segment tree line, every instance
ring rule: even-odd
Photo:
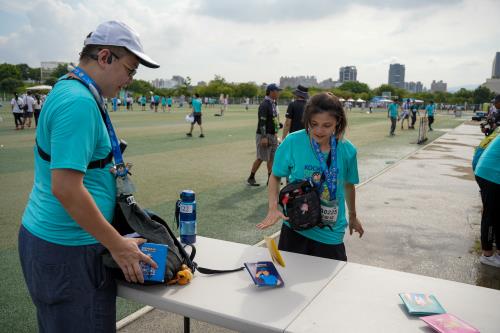
[[[445,92],[426,92],[414,93],[387,84],[383,84],[376,88],[372,89],[365,83],[352,81],[343,83],[340,87],[329,89],[323,89],[315,87],[310,87],[310,95],[323,91],[329,91],[339,97],[346,99],[351,98],[356,99],[360,98],[366,101],[370,100],[375,96],[380,96],[385,92],[390,92],[392,96],[396,96],[401,99],[410,98],[420,99],[427,102],[432,100],[437,103],[454,104],[479,104],[488,102],[496,95],[486,87],[479,86],[474,90],[461,89],[453,93]],[[252,98],[265,96],[265,83],[258,85],[254,82],[235,83],[229,82],[220,75],[216,76],[205,85],[192,86],[189,76],[184,80],[183,84],[171,89],[153,87],[151,83],[138,79],[133,81],[127,89],[136,97],[143,95],[157,94],[163,96],[187,96],[197,93],[201,96],[217,97],[223,94],[238,98]],[[32,68],[25,64],[5,64],[0,64],[0,91],[9,94],[15,92],[22,92],[27,86],[25,82],[32,81],[49,85],[54,85],[58,78],[67,73],[67,64],[60,64],[44,82],[40,82],[40,68]],[[280,95],[281,99],[288,100],[293,98],[294,87],[283,87],[284,89]]]

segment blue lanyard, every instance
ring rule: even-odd
[[[121,176],[125,176],[128,171],[125,167],[122,154],[120,148],[119,141],[117,137],[112,124],[100,89],[93,79],[87,75],[85,71],[79,67],[76,67],[71,73],[75,75],[82,83],[84,83],[93,95],[99,107],[101,113],[105,122],[106,127],[110,138],[115,165],[123,168],[117,168],[117,175]]]
[[[325,177],[325,181],[322,181],[320,185],[320,191],[322,191],[324,182],[325,182],[329,192],[330,200],[336,200],[337,180],[338,169],[337,166],[337,142],[334,136],[332,135],[330,140],[331,152],[331,161],[329,168],[322,153],[319,145],[315,140],[311,139],[314,150],[319,161],[322,173]]]

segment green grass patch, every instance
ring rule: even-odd
[[[183,119],[190,109],[176,110],[171,113],[141,111],[112,113],[111,117],[119,136],[129,143],[124,159],[134,164],[132,178],[138,189],[136,198],[143,207],[151,208],[173,225],[174,204],[183,188],[196,191],[198,206],[198,235],[249,244],[253,244],[279,229],[279,224],[266,231],[256,230],[255,225],[263,219],[267,212],[267,187],[247,187],[246,180],[255,157],[256,107],[246,112],[242,106],[230,106],[224,117],[214,117],[217,107],[204,111],[203,124],[206,138],[198,138],[199,130],[196,125],[193,138],[185,137],[190,125]],[[35,311],[26,289],[20,268],[17,250],[17,234],[21,219],[33,183],[33,148],[35,133],[33,128],[20,131],[14,131],[14,121],[6,102],[0,110],[0,182],[2,191],[0,203],[0,262],[4,268],[0,273],[1,289],[0,302],[0,321],[5,332],[36,332]],[[384,111],[367,114],[359,110],[354,109],[348,113],[348,124],[347,137],[357,146],[360,178],[364,180],[420,147],[414,143],[417,138],[417,131],[397,130],[395,137],[388,137],[390,123]],[[446,115],[438,115],[434,126],[436,131],[429,133],[429,142],[445,133],[439,129],[451,129],[463,121]],[[117,316],[121,318],[141,307],[141,304],[118,299]],[[265,185],[267,173],[263,164],[256,177],[261,184]]]

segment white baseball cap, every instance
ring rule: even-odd
[[[84,41],[84,45],[98,45],[117,46],[126,48],[129,51],[137,56],[140,64],[150,68],[157,68],[161,66],[144,53],[142,45],[139,38],[139,34],[133,29],[124,23],[117,21],[108,21],[103,23],[102,23],[97,27],[95,31],[91,32]]]

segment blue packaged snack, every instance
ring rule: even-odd
[[[152,258],[154,262],[158,265],[158,269],[154,269],[151,265],[141,262],[141,267],[145,281],[161,282],[161,283],[165,282],[165,272],[168,250],[168,246],[163,244],[149,243],[144,243],[139,245],[139,249],[145,254]]]

